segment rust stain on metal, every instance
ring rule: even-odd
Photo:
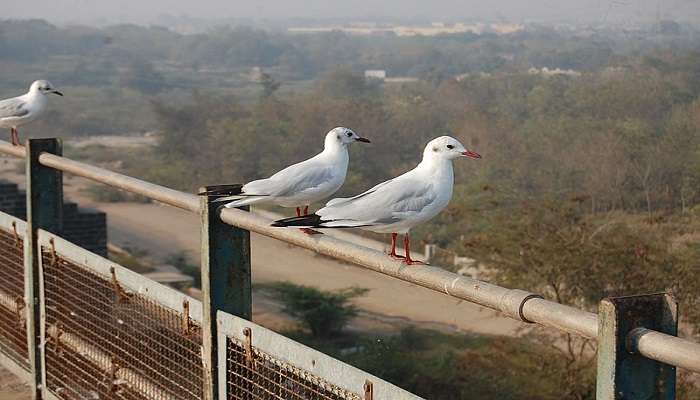
[[[189,301],[185,299],[183,303],[182,328],[184,335],[188,337],[192,336],[192,322],[190,316],[190,308]]]
[[[54,349],[57,355],[60,357],[63,355],[63,349],[61,346],[61,337],[64,333],[60,322],[53,325],[49,331],[49,337],[47,342],[53,342]]]
[[[117,279],[116,274],[114,267],[111,267],[110,270],[112,282],[113,289],[117,297],[117,302],[120,303],[127,302],[132,295],[132,294],[126,292],[119,283]]]
[[[14,242],[15,240],[15,247],[20,248],[20,239],[17,230],[17,226],[16,221],[13,221],[12,223]]]
[[[373,384],[370,380],[366,380],[364,386],[364,400],[373,400],[374,396],[373,395]]]
[[[255,371],[255,359],[253,351],[252,340],[252,332],[250,328],[244,328],[243,333],[246,338],[245,345],[245,354],[246,362],[249,368]]]
[[[51,266],[55,268],[59,267],[59,259],[56,251],[55,246],[54,238],[51,238],[49,241],[51,248]]]
[[[17,296],[15,299],[16,313],[16,321],[18,326],[22,326],[23,315],[22,311],[23,311],[26,305],[24,300],[22,296]]]
[[[110,369],[108,372],[108,376],[109,382],[107,382],[110,389],[110,393],[117,395],[121,394],[125,389],[128,384],[126,381],[119,379],[117,373],[121,368],[117,362],[113,358],[110,361]]]

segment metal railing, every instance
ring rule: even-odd
[[[599,345],[598,370],[598,398],[613,399],[619,389],[624,390],[624,380],[637,380],[645,384],[651,380],[649,387],[663,387],[665,391],[672,391],[675,384],[675,366],[700,373],[700,344],[677,337],[677,311],[674,300],[667,295],[650,295],[603,300],[599,315],[544,299],[540,295],[517,289],[510,289],[455,274],[434,266],[408,266],[377,251],[325,235],[310,236],[291,229],[273,228],[267,219],[239,209],[216,209],[205,199],[66,158],[40,150],[30,140],[27,149],[0,142],[0,152],[22,158],[34,158],[38,167],[69,173],[148,197],[154,200],[202,215],[202,266],[204,297],[202,322],[206,331],[215,332],[219,310],[249,318],[250,286],[250,254],[248,232],[255,232],[452,296],[496,310],[511,318],[598,340]],[[203,336],[205,358],[215,361],[224,357],[222,344],[215,343],[216,338]],[[232,287],[207,286],[222,281],[210,278],[235,273],[242,278]],[[233,378],[221,376],[209,380],[218,381],[217,389]],[[629,368],[630,362],[641,365],[639,372]],[[234,351],[226,354],[229,359],[237,358]],[[647,374],[649,367],[655,371]],[[223,228],[224,223],[233,227]]]

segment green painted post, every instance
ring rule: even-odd
[[[41,346],[42,340],[42,324],[43,318],[41,310],[43,299],[40,264],[41,253],[37,241],[37,230],[42,229],[60,235],[63,227],[63,203],[62,172],[39,165],[39,155],[44,152],[58,155],[62,155],[62,143],[57,139],[28,139],[26,143],[26,176],[27,230],[25,240],[24,256],[25,278],[25,300],[27,304],[27,337],[29,357],[33,378],[31,383],[32,391],[32,399],[41,399],[45,379],[43,350]]]
[[[675,400],[676,372],[674,366],[658,362],[630,352],[629,334],[634,328],[643,327],[671,335],[677,335],[678,310],[676,301],[671,294],[660,293],[647,295],[607,298],[602,300],[599,307],[597,386],[597,400]]]
[[[219,216],[221,203],[213,203],[205,195],[200,201],[201,225],[201,272],[203,315],[202,335],[203,339],[203,356],[206,364],[204,370],[204,399],[213,400],[218,399],[218,377],[217,368],[221,365],[225,365],[225,360],[218,360],[216,311],[223,311],[250,320],[252,319],[251,266],[250,247],[250,235],[249,231],[230,226],[222,222]],[[202,191],[208,191],[206,186]]]

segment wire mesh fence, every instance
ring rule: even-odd
[[[363,400],[360,395],[341,388],[314,375],[254,347],[247,349],[245,344],[233,338],[227,338],[227,391],[229,400],[308,400],[312,399],[325,400]]]
[[[217,312],[219,361],[226,364],[219,366],[219,391],[226,394],[226,400],[369,400],[373,399],[417,400],[421,398],[375,376],[244,319],[222,312]]]
[[[24,257],[23,252],[24,242],[18,231],[17,224],[13,222],[10,228],[4,227],[0,228],[0,352],[17,362],[22,368],[29,370],[26,330],[26,319],[24,295]]]
[[[40,286],[42,343],[37,350],[43,355],[44,383],[41,388],[59,399],[192,400],[203,398],[206,384],[203,358],[202,303],[143,277],[46,231],[38,230],[37,240],[40,253]],[[373,398],[363,395],[364,385],[371,378],[387,395],[381,398],[413,399],[417,397],[366,373],[241,318],[220,311],[217,316],[242,325],[246,329],[234,329],[239,333],[243,331],[254,332],[261,342],[253,346],[249,336],[234,334],[229,323],[218,334],[219,349],[217,366],[221,399],[364,400]],[[0,212],[0,353],[17,374],[27,370],[25,379],[32,379],[28,358],[26,330],[27,311],[24,292],[25,223]]]
[[[42,247],[42,259],[44,275],[47,345],[45,351],[47,388],[62,399],[109,398],[130,400],[155,399],[193,400],[202,398],[203,382],[201,350],[201,334],[199,326],[184,314],[163,306],[141,294],[129,291],[120,284],[113,269],[111,277],[101,275],[80,264],[67,259],[50,248]]]

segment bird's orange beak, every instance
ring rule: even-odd
[[[482,156],[473,151],[469,150],[466,151],[461,153],[464,156],[469,157],[475,159],[480,159],[481,157]]]

